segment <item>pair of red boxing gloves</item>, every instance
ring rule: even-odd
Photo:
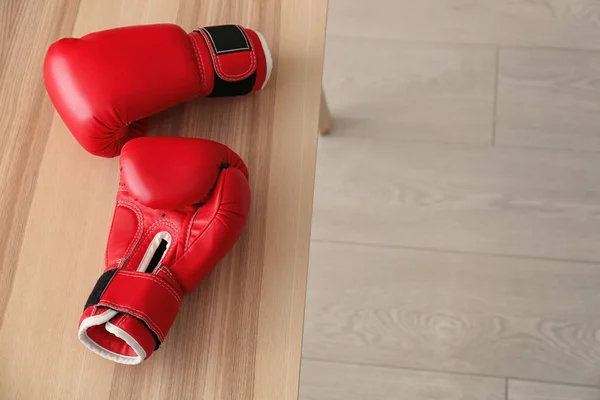
[[[187,33],[176,25],[162,24],[119,28],[90,34],[79,39],[62,39],[51,45],[45,58],[44,77],[47,90],[58,112],[79,143],[92,154],[107,157],[120,156],[120,183],[106,252],[105,269],[89,296],[79,323],[78,337],[86,347],[106,358],[124,364],[137,364],[148,358],[163,342],[180,308],[182,296],[196,288],[211,270],[229,251],[241,235],[249,213],[250,193],[247,168],[241,158],[227,146],[209,140],[171,137],[143,137],[147,128],[147,117],[177,104],[198,96],[218,97],[243,95],[262,89],[269,79],[273,63],[266,41],[258,32],[235,25],[207,27]]]

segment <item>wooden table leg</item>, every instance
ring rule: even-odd
[[[331,128],[332,124],[332,119],[328,105],[323,90],[321,92],[319,124],[319,132],[322,136],[328,134]]]

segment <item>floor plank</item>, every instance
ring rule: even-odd
[[[324,86],[335,120],[333,133],[337,135],[480,143],[490,143],[492,134],[495,90],[496,52],[495,47],[451,45],[425,45],[405,44],[396,40],[370,39],[329,36],[327,41]],[[385,62],[376,62],[382,58]]]
[[[398,400],[505,400],[505,386],[504,379],[467,376],[386,368],[315,361],[304,359],[302,364],[300,400]]]
[[[587,387],[569,386],[555,384],[514,380],[510,379],[508,383],[508,400],[596,400],[600,399],[600,389]]]
[[[498,144],[590,150],[600,150],[600,136],[598,128],[600,124],[600,57],[599,53],[549,50],[533,50],[505,49],[500,52],[496,140]]]
[[[304,342],[304,357],[325,360],[487,375],[594,385],[600,385],[600,317],[597,312],[600,282],[600,265],[426,251],[317,242],[313,242],[311,249]]]
[[[328,33],[362,37],[397,38],[414,41],[458,42],[465,43],[492,43],[504,45],[529,46],[544,46],[589,49],[600,49],[600,3],[595,0],[560,0],[542,1],[520,0],[376,0],[368,1],[330,0]]]
[[[456,145],[347,138],[332,135],[322,138],[319,146],[313,221],[313,238],[318,239],[486,253],[591,261],[600,261],[600,159],[595,153],[536,150],[482,146]]]

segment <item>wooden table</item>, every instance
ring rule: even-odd
[[[8,0],[0,3],[0,190],[0,399],[297,399],[313,189],[327,0],[150,0],[58,0],[43,2]],[[198,26],[236,22],[261,31],[270,43],[276,69],[265,91],[240,99],[197,99],[157,115],[151,121],[151,134],[190,136],[213,139],[229,145],[244,158],[250,170],[253,199],[250,219],[242,239],[200,287],[187,297],[166,342],[152,358],[136,367],[118,365],[97,356],[77,342],[77,323],[85,301],[103,267],[103,256],[118,183],[118,160],[93,157],[80,148],[53,109],[43,87],[42,64],[47,46],[56,39],[118,26],[171,21],[191,30]]]

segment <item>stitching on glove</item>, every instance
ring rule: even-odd
[[[148,279],[153,281],[157,283],[169,292],[174,298],[179,306],[181,303],[181,296],[170,286],[163,282],[161,278],[159,278],[154,275],[136,272],[137,273],[126,271],[120,271],[119,274],[127,276],[131,276],[137,278]]]
[[[250,64],[249,68],[245,72],[235,75],[225,74],[222,69],[220,61],[213,48],[209,43],[206,32],[203,27],[200,32],[208,48],[210,53],[213,60],[213,63],[217,72],[220,77],[225,78],[237,80],[245,79],[253,73],[256,67],[255,50],[253,43],[251,43],[252,48],[250,51]],[[251,39],[248,36],[249,41]],[[244,36],[248,37],[246,36],[244,32]]]
[[[202,85],[204,90],[208,90],[207,86],[208,86],[206,78],[206,72],[205,70],[203,61],[201,57],[197,42],[196,41],[193,37],[190,37],[196,57],[197,62]]]
[[[120,316],[115,319],[114,322],[110,322],[114,325],[120,326],[126,321],[129,316],[129,314],[123,313],[121,313]]]
[[[136,241],[139,240],[138,236],[142,237],[142,233],[144,229],[144,222],[142,218],[142,214],[133,204],[120,201],[117,203],[117,207],[122,206],[129,209],[133,211],[137,218],[138,222],[138,228],[126,251],[122,258],[126,258],[129,251],[132,245],[135,245]],[[113,219],[110,225],[110,230],[108,233],[108,237],[111,237],[113,229],[115,226],[115,216],[117,215],[116,210],[113,214]],[[104,253],[104,265],[108,266],[108,246],[106,246],[106,250]],[[121,188],[118,190],[121,191]]]
[[[189,246],[189,240],[191,235],[193,224],[194,221],[201,207],[199,207],[195,212],[192,217],[190,221],[190,225],[189,226],[186,240],[185,244],[184,251],[188,251],[187,250]]]
[[[207,231],[209,226],[211,226],[211,225],[219,213],[223,205],[221,201],[222,197],[223,189],[224,184],[225,186],[225,176],[221,182],[221,187],[218,193],[219,198],[217,200],[219,204],[219,206],[209,222],[206,225],[203,231],[199,233],[199,234],[194,240],[191,244],[191,246],[193,246],[203,234]],[[222,170],[222,173],[227,173],[226,170]],[[216,184],[214,189],[213,187],[213,194],[216,187]]]
[[[128,312],[132,314],[136,317],[144,321],[159,337],[160,341],[164,341],[165,335],[159,327],[148,315],[143,312],[132,307],[117,304],[109,301],[104,300],[100,302],[115,310],[123,312]]]
[[[134,204],[129,202],[119,201],[117,206],[121,206],[131,210],[135,213],[138,220],[138,229],[134,238],[130,243],[128,247],[125,252],[121,258],[126,260],[134,249],[140,240],[142,235],[143,229],[143,219],[142,214],[138,207]],[[111,237],[110,234],[109,232],[109,237]],[[112,232],[112,226],[111,229]]]
[[[157,275],[162,271],[166,273],[173,281],[179,284],[178,280],[177,279],[170,270],[163,265],[161,265],[157,270],[156,275]]]

